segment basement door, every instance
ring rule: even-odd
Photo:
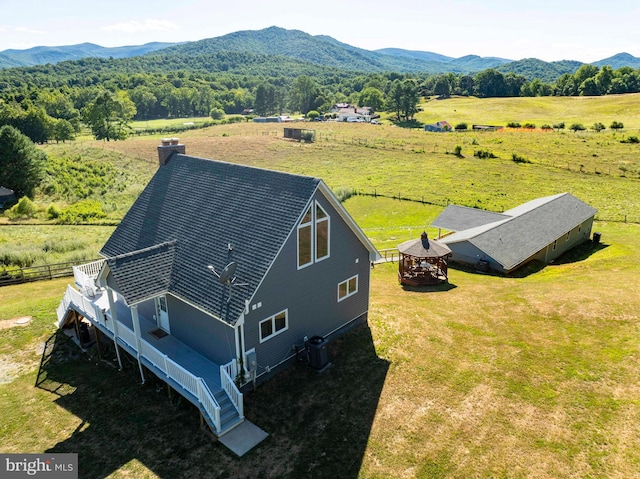
[[[161,296],[156,299],[156,308],[158,315],[158,326],[162,329],[168,333],[170,332],[169,322],[169,318],[167,305],[166,296]]]

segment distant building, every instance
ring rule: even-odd
[[[433,132],[448,132],[453,130],[452,126],[446,121],[440,121],[432,124],[428,124],[424,126],[424,131]]]

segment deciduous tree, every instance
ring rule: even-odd
[[[44,176],[45,169],[46,154],[37,148],[31,140],[14,127],[6,125],[0,128],[0,174],[0,185],[12,189],[18,198],[25,196],[33,197],[34,192]]]
[[[128,134],[129,124],[136,112],[135,104],[131,101],[127,93],[123,91],[119,91],[115,93],[108,90],[104,90],[88,106],[84,112],[84,120],[90,127],[94,136],[96,139],[117,140],[121,140],[126,138]]]

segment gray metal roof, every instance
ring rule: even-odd
[[[166,291],[223,320],[234,323],[245,308],[244,301],[252,295],[321,182],[319,179],[210,160],[175,153],[166,165],[161,166],[102,249],[101,254],[110,259],[111,270],[130,298],[141,298],[159,291],[160,287],[150,287],[142,280],[135,280],[135,271],[147,278],[152,272],[141,273],[141,269],[150,268],[160,272],[161,282],[169,278]],[[248,285],[233,287],[232,300],[227,304],[229,286],[220,283],[206,267],[211,264],[219,272],[231,261],[237,262],[236,281]],[[161,255],[151,254],[167,243],[173,243],[173,255],[162,256],[167,263],[161,265]],[[117,258],[133,252],[132,258],[127,261]],[[230,243],[233,251],[227,250]]]
[[[473,228],[490,223],[508,218],[508,216],[498,213],[478,209],[455,205],[448,205],[445,209],[431,224],[432,226],[453,231],[461,231]]]
[[[467,240],[503,266],[505,270],[511,270],[521,263],[597,213],[597,210],[568,193],[560,194],[536,199],[505,212],[506,219],[460,232],[444,237],[440,241],[449,245]]]

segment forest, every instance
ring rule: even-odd
[[[130,132],[129,123],[133,120],[147,120],[160,118],[209,117],[222,121],[226,115],[236,115],[251,108],[257,116],[290,113],[306,114],[312,110],[324,114],[336,103],[348,103],[371,107],[376,111],[394,111],[398,121],[411,120],[421,97],[475,96],[479,97],[592,96],[640,92],[640,69],[624,67],[615,70],[609,66],[582,65],[573,73],[564,73],[551,83],[538,79],[529,80],[525,75],[501,72],[493,67],[474,74],[450,73],[364,72],[337,68],[279,55],[233,51],[174,53],[169,50],[130,58],[106,59],[91,58],[36,66],[4,69],[0,70],[0,125],[12,125],[37,143],[72,140],[86,125],[96,139],[116,140],[125,138]]]

